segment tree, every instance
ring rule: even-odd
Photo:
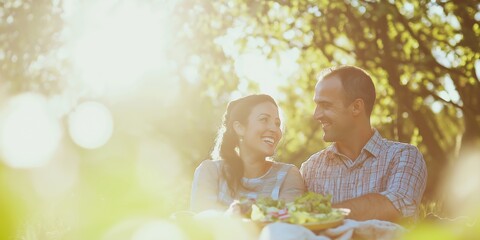
[[[56,54],[56,49],[61,46],[62,40],[59,33],[63,26],[62,13],[62,6],[60,1],[51,1],[47,0],[35,1],[29,0],[27,1],[5,1],[0,8],[2,12],[0,26],[0,81],[7,92],[11,94],[27,91],[37,91],[47,93],[58,92],[64,83],[61,78],[63,66],[57,68],[47,64],[45,60],[48,54]],[[57,59],[59,65],[66,64],[66,62],[61,62],[61,59]]]
[[[429,168],[429,184],[426,195],[428,199],[433,197],[434,186],[449,161],[458,155],[456,150],[480,143],[480,82],[478,74],[480,51],[478,40],[480,33],[480,26],[476,18],[478,4],[474,1],[420,1],[416,2],[402,1],[282,1],[248,1],[193,1],[189,3],[209,9],[196,18],[209,23],[222,21],[221,29],[204,28],[195,33],[212,40],[223,35],[237,23],[231,19],[247,22],[249,29],[237,43],[243,47],[251,38],[260,38],[272,49],[270,57],[276,58],[275,52],[283,49],[296,48],[301,50],[301,56],[298,60],[301,68],[298,74],[290,79],[290,87],[282,89],[287,97],[283,104],[289,122],[284,144],[280,147],[279,154],[281,159],[299,164],[320,148],[319,129],[310,116],[313,109],[311,98],[316,80],[315,76],[322,68],[338,64],[353,64],[366,69],[374,77],[378,93],[378,106],[374,109],[373,122],[386,137],[418,145],[425,157]],[[221,48],[211,48],[208,52],[223,59]]]

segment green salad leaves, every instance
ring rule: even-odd
[[[327,222],[339,220],[343,219],[345,215],[345,211],[340,209],[332,209],[331,204],[331,195],[324,196],[313,192],[308,192],[294,200],[294,202],[286,203],[281,200],[274,200],[270,198],[263,198],[257,199],[255,203],[252,204],[252,209],[250,217],[253,221],[266,222],[277,222],[277,221],[296,224]]]

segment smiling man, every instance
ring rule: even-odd
[[[352,66],[342,66],[325,69],[319,77],[315,90],[314,100],[316,104],[314,118],[322,124],[324,141],[333,143],[325,149],[313,154],[301,167],[301,171],[309,191],[325,194],[331,194],[333,207],[351,208],[350,218],[357,220],[377,219],[391,221],[398,221],[406,218],[415,217],[426,185],[427,172],[425,163],[422,155],[417,148],[409,144],[391,141],[384,139],[377,130],[372,128],[370,122],[370,117],[376,97],[375,90],[371,77],[362,69]]]

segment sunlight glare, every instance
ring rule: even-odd
[[[257,230],[257,226],[243,222],[240,218],[229,217],[224,215],[223,212],[218,211],[214,210],[208,210],[199,213],[193,218],[202,224],[202,228],[210,230],[214,236],[212,239],[252,239],[258,239]]]
[[[449,51],[445,50],[438,46],[433,46],[431,51],[432,55],[438,63],[445,67],[450,68],[459,66],[461,62],[461,57],[460,57],[462,54],[456,51]]]
[[[257,82],[264,81],[274,81],[275,64],[272,60],[268,60],[261,52],[256,51],[256,52],[245,53],[239,56],[235,61],[235,68],[237,76],[241,78],[246,78],[253,81]]]
[[[400,9],[401,13],[409,18],[413,17],[415,9],[415,8],[414,4],[408,2],[404,2],[402,8]]]
[[[174,148],[167,143],[156,141],[148,141],[141,144],[140,146],[138,158],[137,173],[138,181],[142,187],[151,193],[158,193],[159,195],[163,195],[162,189],[165,189],[160,186],[170,186],[178,184],[181,179],[182,167],[180,164],[181,158]]]
[[[239,40],[244,38],[248,31],[248,24],[241,20],[237,20],[233,27],[229,28],[226,34],[216,38],[214,42],[221,47],[225,55],[234,60],[234,70],[240,81],[239,86],[237,91],[232,92],[231,98],[235,98],[243,95],[250,91],[249,86],[251,82],[259,87],[258,91],[270,95],[276,99],[281,100],[285,98],[284,94],[280,92],[279,87],[287,85],[290,79],[300,68],[297,62],[301,52],[298,48],[294,48],[276,51],[276,57],[272,58],[266,57],[272,50],[272,46],[266,43],[264,39],[258,38],[249,38],[246,47],[240,46]]]
[[[478,160],[480,156],[480,151],[475,150],[473,151],[463,153],[455,165],[450,174],[448,183],[446,187],[446,191],[448,195],[447,203],[447,207],[452,209],[458,214],[463,215],[461,214],[467,215],[472,213],[472,210],[480,211],[478,204],[480,200],[480,175],[477,173],[480,168],[480,163]]]
[[[11,167],[18,168],[29,168],[42,166],[48,162],[56,150],[61,139],[62,133],[58,120],[52,116],[49,110],[47,100],[44,96],[34,93],[24,93],[11,99],[8,104],[0,123],[0,143],[1,153],[3,154],[5,163]]]
[[[32,170],[30,176],[35,190],[41,197],[47,200],[63,196],[68,193],[77,181],[78,179],[78,157],[75,155],[65,150],[64,146],[59,153],[54,156],[52,161],[42,167]]]
[[[113,119],[111,113],[107,107],[97,102],[90,101],[80,104],[68,117],[68,130],[73,141],[78,145],[84,148],[93,149],[103,146],[111,137],[113,130]]]
[[[437,114],[441,112],[442,111],[444,106],[442,102],[438,101],[434,101],[431,105],[431,108],[433,112]]]
[[[201,60],[199,56],[193,55],[195,56],[191,56],[189,60],[189,64],[183,68],[182,73],[184,77],[188,82],[192,84],[199,83],[200,77],[199,71],[201,62]]]
[[[84,23],[75,25],[72,31],[79,33],[73,41],[73,62],[80,81],[93,96],[106,96],[113,97],[122,96],[129,93],[137,87],[145,75],[152,72],[162,72],[168,67],[165,54],[169,35],[167,31],[167,18],[163,11],[150,9],[147,5],[142,5],[136,2],[128,1],[117,3],[113,7],[110,3],[102,2],[97,2],[85,10]]]
[[[261,51],[257,50],[241,54],[238,58],[235,58],[235,71],[240,80],[239,86],[242,85],[242,81],[249,81],[257,84],[261,93],[269,94],[276,99],[280,100],[284,98],[283,94],[279,91],[279,87],[287,85],[290,78],[299,70],[299,66],[297,60],[300,55],[300,51],[295,48],[280,52],[279,51],[278,61],[275,59],[268,59]],[[244,84],[243,87],[239,87],[239,89],[247,89]]]
[[[157,221],[152,221],[140,227],[133,235],[131,239],[134,240],[150,240],[158,239],[181,240],[187,239],[187,238],[180,228],[176,225],[163,220],[155,220]]]
[[[461,99],[459,94],[451,77],[447,73],[443,79],[443,86],[445,89],[447,96],[441,98],[448,100],[446,101],[452,101],[456,103],[457,103],[462,100]]]

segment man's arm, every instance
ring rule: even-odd
[[[375,219],[396,222],[410,218],[415,217],[418,206],[420,203],[426,184],[427,172],[425,163],[421,154],[416,147],[407,144],[402,150],[397,153],[393,160],[392,166],[385,191],[378,193],[371,193],[366,195],[341,202],[332,206],[339,207],[350,208],[352,212],[349,217],[355,220],[362,220]]]
[[[394,206],[390,200],[386,197],[380,194],[376,193],[371,193],[355,198],[351,199],[332,205],[332,207],[337,208],[347,208],[351,210],[348,218],[361,221],[365,220],[374,219],[389,221],[394,222],[398,221],[402,216],[402,215]]]

